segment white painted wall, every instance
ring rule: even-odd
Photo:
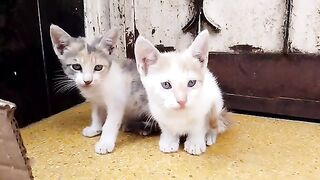
[[[265,52],[278,52],[282,51],[284,39],[283,28],[286,15],[286,5],[284,0],[204,0],[204,11],[207,16],[211,18],[222,27],[221,32],[216,34],[212,33],[211,39],[210,50],[214,52],[233,52],[229,47],[236,45],[251,45],[255,47],[260,48]]]
[[[113,50],[117,52],[119,60],[126,60],[125,49],[125,43],[126,45],[125,36],[125,17],[122,15],[126,12],[126,7],[133,7],[132,4],[133,0],[84,0],[84,5],[85,27],[85,32],[87,39],[92,40],[96,36],[102,36],[111,28],[117,27],[119,30],[119,39],[116,45],[118,47]],[[128,15],[127,16],[128,18],[132,18]]]
[[[182,49],[188,46],[193,38],[188,34],[183,33],[181,29],[192,18],[193,8],[192,10],[193,4],[188,0],[163,0],[159,1],[143,0],[135,0],[135,19],[136,27],[141,35],[145,36],[149,40],[155,44],[162,44],[166,46],[172,46],[178,49]]]
[[[320,0],[293,0],[290,29],[289,34],[289,39],[291,42],[291,51],[295,52],[299,51],[305,53],[320,53]]]
[[[126,56],[126,49],[127,44],[132,44],[132,39],[126,39],[126,35],[130,34],[134,34],[134,27],[136,27],[140,34],[144,36],[155,44],[162,44],[165,46],[172,46],[179,50],[185,48],[190,44],[194,37],[189,34],[183,33],[181,29],[192,17],[194,13],[194,0],[161,0],[157,1],[147,0],[85,0],[85,16],[86,34],[88,38],[105,33],[111,27],[119,26],[120,38],[116,49],[120,51],[119,56],[123,60]],[[238,45],[249,45],[257,48],[261,48],[262,52],[269,53],[279,53],[283,51],[285,22],[287,13],[285,0],[204,0],[204,12],[207,17],[213,20],[222,27],[220,33],[211,32],[210,43],[210,50],[213,52],[224,52],[233,53],[234,51],[230,47]],[[320,0],[292,0],[293,6],[289,31],[289,39],[291,43],[291,51],[298,51],[306,53],[319,53],[320,39]]]
[[[110,13],[109,0],[84,0],[84,6],[85,26],[85,33],[87,38],[91,39],[95,36],[100,35],[106,32],[110,27]]]

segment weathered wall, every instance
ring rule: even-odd
[[[169,47],[174,47],[178,49],[181,49],[187,46],[191,41],[192,37],[188,34],[182,33],[182,27],[192,18],[193,14],[193,2],[189,1],[163,0],[161,1],[140,0],[135,2],[135,21],[136,27],[140,34],[144,36],[149,40],[155,44],[162,44]]]
[[[125,7],[130,8],[131,1],[119,0],[98,0],[94,1],[88,0],[84,0],[85,18],[85,32],[87,39],[92,40],[96,36],[101,36],[105,34],[111,27],[113,28],[115,27],[119,29],[119,39],[117,43],[117,48],[115,48],[115,51],[119,51],[118,55],[120,59],[125,59],[125,45],[126,43],[124,31],[125,33]]]
[[[238,0],[239,1],[231,0],[204,0],[204,11],[207,16],[212,19],[221,26],[221,32],[216,34],[212,33],[210,48],[212,52],[231,52],[236,51],[242,48],[248,48],[249,51],[264,52],[279,52],[283,50],[284,36],[284,28],[286,16],[286,2],[283,0]],[[250,45],[248,46],[240,46],[242,45]]]
[[[271,53],[291,52],[312,53],[320,53],[320,15],[320,0],[271,0],[267,1],[263,0],[204,0],[203,4],[203,8],[205,16],[220,25],[221,29],[219,33],[211,31],[210,44],[210,50],[213,52],[223,52],[232,53],[236,52]],[[122,52],[120,56],[123,58],[127,56],[128,49],[132,49],[134,37],[140,34],[144,36],[155,44],[167,47],[173,47],[178,50],[186,48],[192,40],[194,35],[182,32],[182,28],[189,22],[196,12],[194,4],[199,1],[189,0],[180,1],[172,0],[163,1],[140,0],[99,0],[95,1],[85,0],[85,15],[86,33],[89,39],[96,35],[105,33],[111,27],[119,26],[121,35],[118,45],[118,49]],[[210,29],[207,25],[201,26]],[[289,26],[286,25],[289,19]],[[288,12],[290,6],[290,16]]]
[[[289,30],[289,40],[291,43],[291,52],[314,53],[319,53],[320,51],[320,0],[292,0],[292,5],[291,22]]]
[[[134,37],[140,34],[144,36],[157,45],[162,45],[170,47],[175,47],[175,49],[182,49],[188,46],[193,38],[191,34],[186,34],[181,31],[182,27],[192,18],[193,8],[192,1],[177,1],[173,0],[167,1],[157,1],[141,0],[137,1],[131,0],[127,1],[123,0],[109,0],[111,1],[99,0],[95,1],[85,0],[85,14],[86,36],[91,39],[95,36],[104,34],[111,27],[118,27],[120,34],[120,40],[117,45],[117,49],[122,52],[119,56],[124,59],[127,55],[127,49],[132,50]],[[134,29],[138,30],[135,33]]]

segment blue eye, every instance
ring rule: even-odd
[[[171,89],[172,87],[170,83],[171,82],[165,81],[167,82],[162,82],[161,84],[164,89]]]
[[[103,69],[103,65],[96,65],[94,68],[95,71],[101,71]]]
[[[81,71],[82,69],[82,68],[80,64],[73,64],[71,65],[72,69],[74,69],[76,71]]]
[[[192,87],[196,84],[196,80],[190,80],[188,83],[188,87]]]

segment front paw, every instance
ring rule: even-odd
[[[207,134],[206,135],[206,143],[208,146],[212,145],[216,143],[217,133],[215,130],[209,130]]]
[[[109,142],[104,142],[100,141],[96,143],[95,148],[95,152],[98,154],[102,154],[111,153],[113,150],[115,146],[115,143]]]
[[[184,150],[190,154],[195,155],[199,155],[204,152],[206,151],[206,143],[203,141],[199,141],[195,142],[197,141],[186,140],[184,144]]]
[[[94,127],[89,126],[85,128],[84,128],[82,132],[82,135],[86,137],[93,137],[98,135],[101,134],[102,130],[100,129],[102,128],[98,129]]]
[[[164,152],[165,153],[177,152],[179,147],[179,141],[175,142],[177,141],[172,141],[168,140],[160,139],[159,143],[160,151]]]

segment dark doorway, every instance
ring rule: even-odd
[[[52,79],[55,73],[59,72],[60,67],[59,62],[53,53],[49,36],[49,27],[52,22],[63,27],[71,34],[75,36],[84,35],[83,10],[83,0],[72,0],[68,1],[56,0],[49,1],[43,0],[34,0],[30,1],[24,0],[4,0],[0,2],[0,98],[11,101],[17,104],[16,117],[20,126],[24,126],[58,112],[83,101],[76,91],[69,94],[60,95],[56,94],[52,91]]]

